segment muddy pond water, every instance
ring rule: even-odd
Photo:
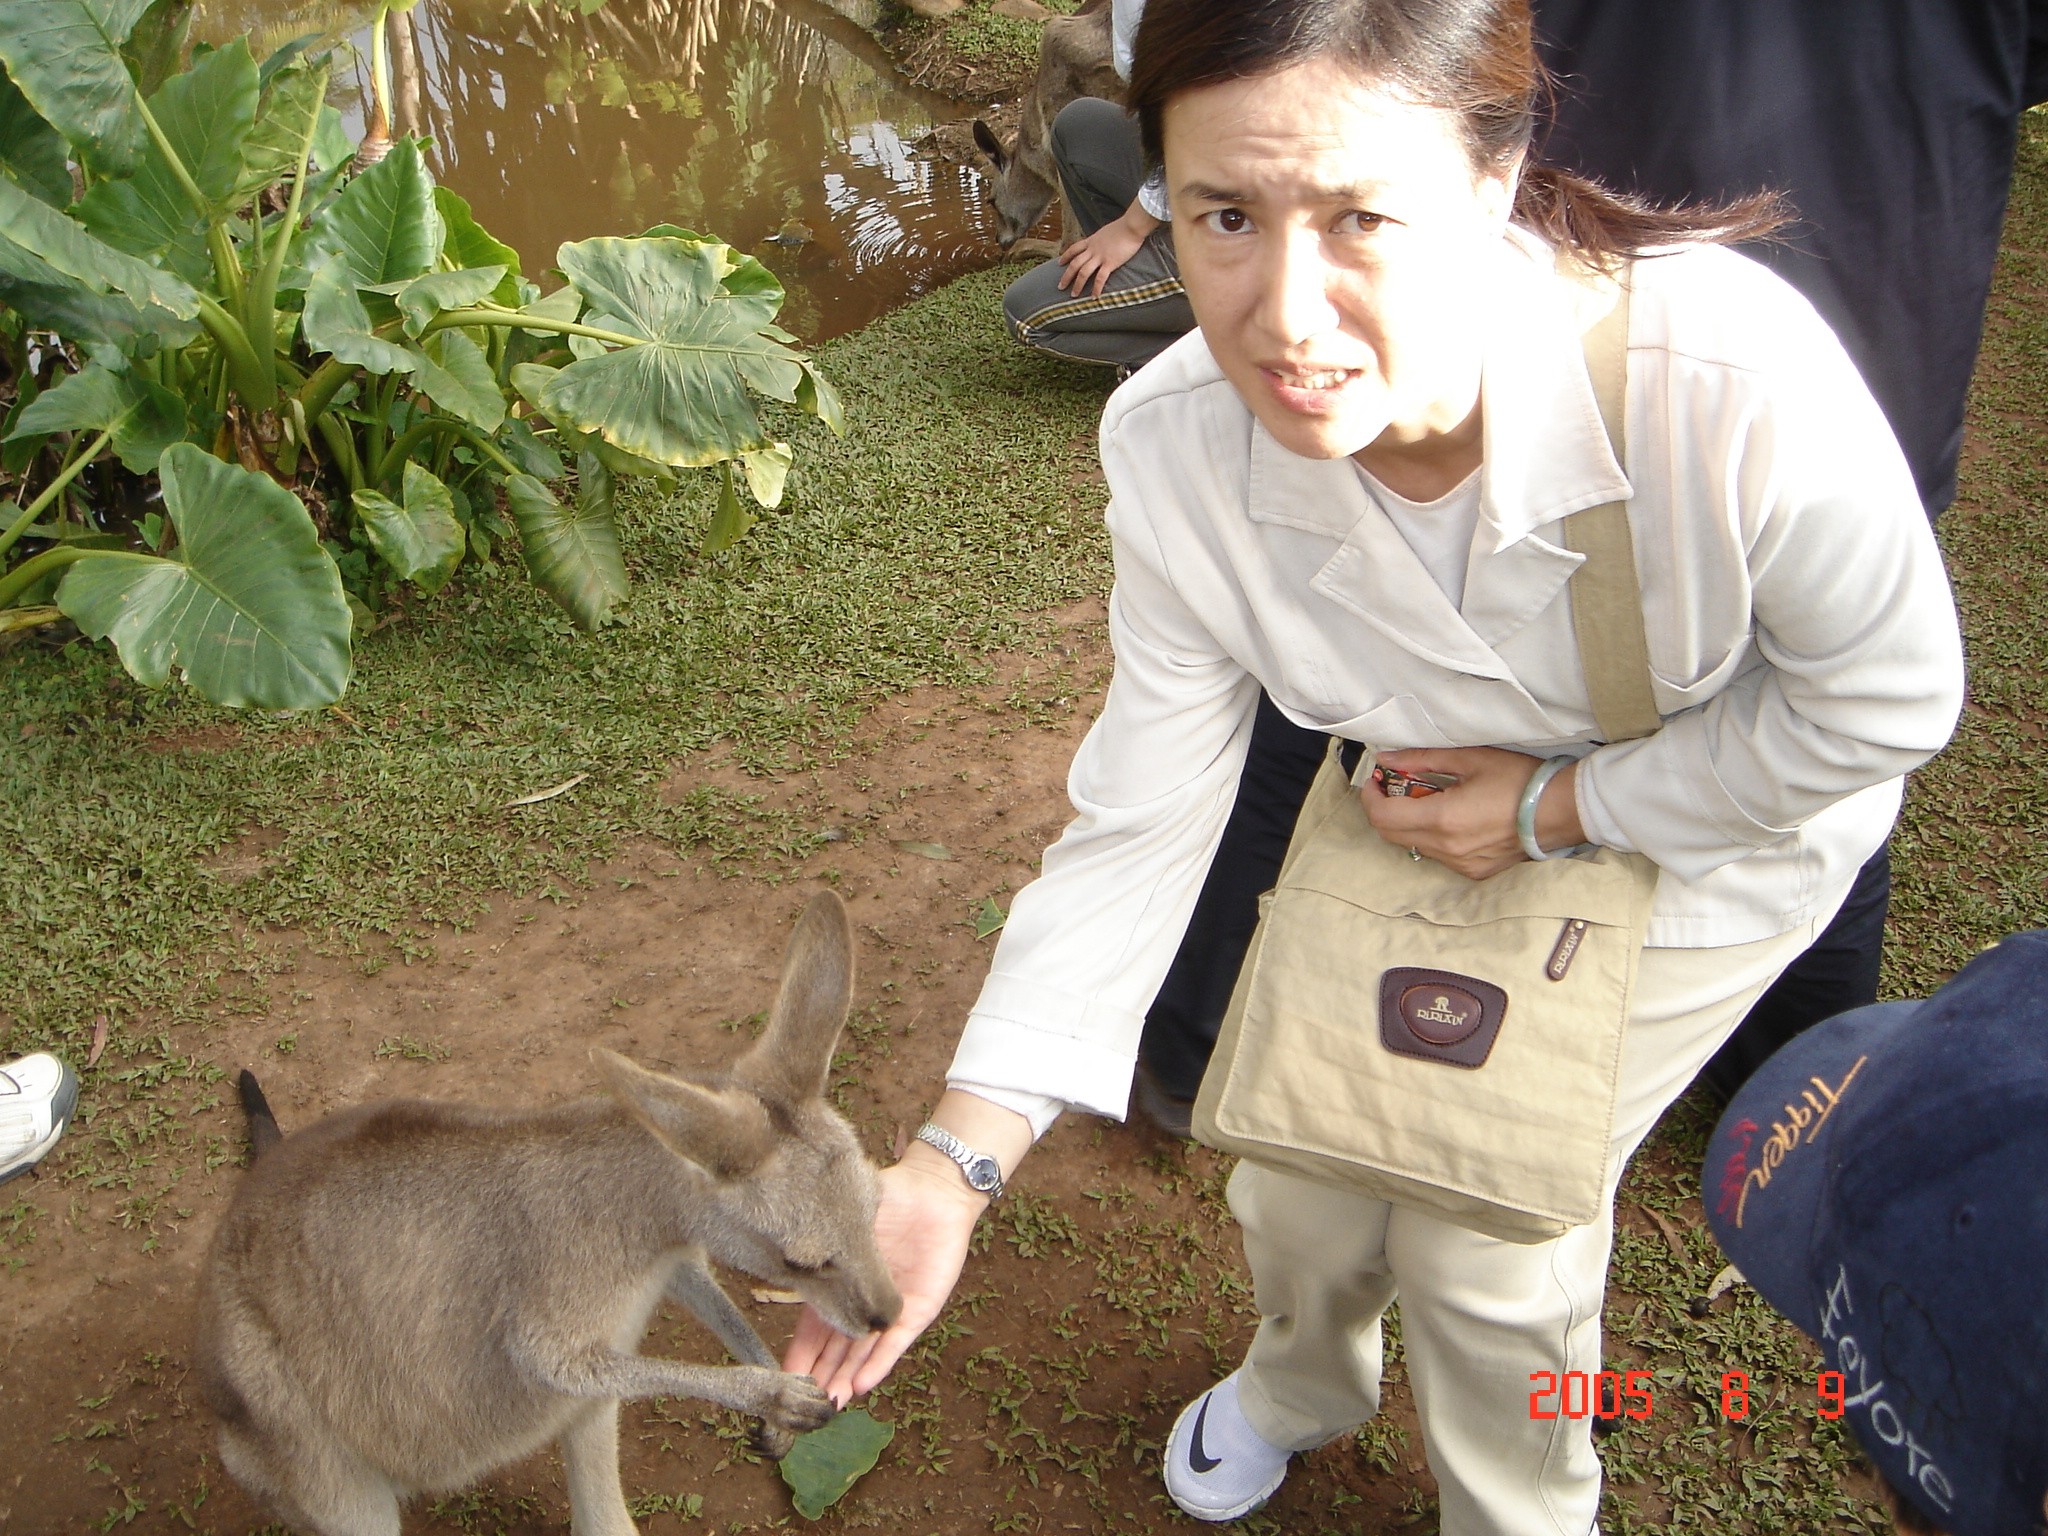
[[[389,19],[395,131],[426,136],[435,177],[465,197],[487,229],[518,249],[529,277],[548,269],[560,242],[670,222],[720,237],[764,260],[789,290],[780,323],[810,342],[842,333],[997,256],[978,173],[923,147],[933,126],[970,110],[907,85],[864,25],[872,0],[429,0]],[[247,31],[259,56],[308,32],[337,39],[334,100],[359,138],[370,98],[369,5],[323,0],[200,0],[196,35],[219,41]]]

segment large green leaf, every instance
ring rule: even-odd
[[[411,374],[418,365],[418,355],[399,344],[376,335],[343,256],[331,253],[313,275],[307,287],[301,328],[308,346],[316,353],[330,353],[343,362],[362,366],[378,374]]]
[[[221,461],[189,443],[168,448],[159,463],[165,509],[180,536],[172,559],[125,553],[94,554],[69,568],[55,602],[89,636],[112,639],[128,671],[145,684],[160,687],[175,666],[202,697],[229,706],[279,709],[314,707],[338,699],[349,681],[351,616],[337,571],[302,504],[268,477]]]
[[[459,269],[472,269],[499,266],[506,270],[492,294],[493,301],[512,307],[518,304],[518,280],[522,273],[517,251],[490,235],[475,218],[469,203],[450,189],[436,185],[433,198],[444,225],[442,256],[449,265]]]
[[[10,78],[0,73],[0,170],[10,175],[35,197],[56,208],[66,207],[73,197],[64,139],[30,105]]]
[[[152,357],[161,345],[180,346],[198,334],[196,322],[178,319],[163,309],[139,307],[120,295],[108,295],[81,284],[54,269],[27,250],[0,237],[0,302],[12,307],[38,327],[47,328],[76,343],[109,343],[136,357]]]
[[[790,1452],[779,1463],[782,1476],[791,1489],[796,1511],[808,1520],[816,1520],[878,1462],[881,1453],[894,1438],[895,1426],[873,1419],[864,1409],[842,1410],[819,1429],[798,1436]]]
[[[432,179],[412,140],[400,139],[380,163],[352,179],[337,199],[319,214],[310,230],[313,254],[308,264],[317,267],[323,254],[332,253],[344,256],[350,274],[359,285],[381,284],[417,277],[431,268],[441,250],[443,236],[440,216],[434,204]]]
[[[418,463],[407,461],[403,476],[403,506],[376,491],[360,490],[353,493],[352,504],[378,554],[402,578],[414,581],[423,593],[431,596],[445,584],[460,562],[467,538],[454,514],[453,499],[446,485]]]
[[[578,461],[579,486],[575,506],[565,508],[544,484],[528,474],[514,474],[505,481],[510,509],[521,537],[524,556],[531,577],[585,629],[594,631],[610,617],[613,606],[627,594],[628,583],[612,508],[613,481],[610,472],[590,454],[582,454]]]
[[[62,431],[112,432],[112,445],[125,467],[138,475],[155,471],[161,452],[186,436],[185,404],[178,395],[135,373],[116,374],[94,363],[35,399],[18,414],[8,441]]]
[[[492,295],[508,270],[499,264],[481,267],[429,273],[412,281],[397,293],[396,302],[407,334],[416,337],[442,310],[466,307]]]
[[[132,255],[156,258],[189,282],[204,285],[214,265],[206,247],[206,231],[248,200],[255,187],[269,184],[269,176],[252,186],[248,179],[248,155],[258,102],[257,69],[246,41],[239,39],[202,57],[188,70],[170,77],[148,102],[167,142],[205,201],[204,209],[195,205],[162,149],[153,139],[143,152],[141,169],[124,181],[100,181],[78,203],[78,216],[95,235]],[[291,147],[292,164],[298,164],[298,142]]]
[[[83,157],[104,174],[121,177],[133,171],[139,162],[145,134],[134,84],[119,48],[145,9],[149,0],[0,0],[0,59],[28,101],[78,149]]]
[[[58,274],[98,293],[118,293],[140,306],[155,306],[180,319],[191,319],[198,314],[199,295],[186,281],[107,245],[77,223],[29,195],[8,178],[0,177],[0,238],[23,247]]]
[[[241,173],[236,190],[236,201],[246,199],[270,184],[297,171],[301,150],[316,132],[330,76],[328,63],[322,60],[312,64],[296,64],[275,73],[264,88],[256,119],[245,143]]]
[[[495,432],[506,417],[506,402],[482,348],[463,331],[452,329],[436,334],[423,347],[412,350],[416,386],[442,409],[487,433]]]
[[[130,32],[121,51],[146,97],[184,65],[192,25],[195,0],[153,0]]]
[[[798,353],[761,333],[773,320],[777,303],[765,293],[729,295],[719,285],[728,266],[716,245],[663,237],[650,239],[599,238],[561,246],[558,259],[563,271],[592,307],[639,343],[573,362],[548,383],[541,405],[550,415],[638,456],[677,466],[711,464],[770,446],[748,393],[749,388],[777,399],[794,400],[805,375]]]

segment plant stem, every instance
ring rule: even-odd
[[[365,488],[361,464],[351,435],[343,423],[328,415],[322,414],[311,419],[327,443],[331,457],[341,469],[352,492]]]
[[[83,452],[75,450],[50,483],[0,535],[0,555],[4,555],[24,534],[50,502],[60,495],[112,438],[112,429],[100,433]]]
[[[404,459],[419,442],[437,432],[463,440],[494,461],[508,473],[520,473],[519,467],[486,437],[466,424],[446,417],[434,416],[414,424],[395,440],[379,461],[373,483],[382,484],[401,467]]]
[[[51,604],[25,608],[0,611],[0,633],[24,630],[41,627],[56,622],[64,617],[62,610]]]
[[[420,340],[445,328],[481,325],[505,327],[566,335],[579,335],[624,345],[646,345],[649,339],[567,321],[558,321],[520,311],[493,307],[472,307],[443,311],[423,329]]]
[[[211,297],[201,293],[199,297],[199,319],[227,360],[236,390],[253,409],[263,410],[275,407],[275,369],[265,370],[247,333],[239,321]],[[274,338],[266,338],[266,349],[274,349]]]
[[[371,73],[376,105],[388,127],[395,121],[390,110],[391,91],[386,30],[389,6],[380,3],[372,30],[371,45]]]
[[[245,313],[251,330],[260,330],[265,344],[265,356],[271,360],[269,370],[274,405],[276,334],[275,300],[282,269],[295,236],[313,141],[320,117],[315,111],[302,144],[275,247],[259,258],[259,265],[247,298]],[[255,215],[260,239],[261,205],[260,194]],[[323,83],[327,74],[323,65]]]
[[[230,303],[239,308],[243,296],[244,274],[225,229],[215,216],[215,210],[173,147],[138,88],[135,95],[135,102],[147,130],[179,186],[207,226],[207,243],[217,279]]]
[[[82,548],[74,544],[64,544],[39,553],[0,578],[0,610],[8,607],[21,594],[52,571],[63,568],[88,557],[119,559],[152,559],[156,557],[137,555],[126,552]]]

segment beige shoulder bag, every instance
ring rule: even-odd
[[[1262,912],[1194,1110],[1194,1133],[1207,1144],[1256,1162],[1360,1191],[1512,1241],[1542,1241],[1599,1216],[1605,1192],[1622,1039],[1657,870],[1647,859],[1610,850],[1517,865],[1480,883],[1385,843],[1372,828],[1333,747],[1300,815],[1276,888],[1262,899]],[[1632,739],[1658,729],[1631,538],[1623,503],[1610,503],[1566,518],[1564,542],[1587,557],[1570,582],[1575,634],[1597,721],[1606,740]],[[1627,288],[1585,338],[1588,367],[1617,458],[1622,455],[1628,305]]]

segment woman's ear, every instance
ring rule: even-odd
[[[1509,160],[1480,174],[1475,186],[1484,218],[1492,227],[1504,231],[1512,215],[1521,175],[1526,164],[1527,152],[1521,149]]]

